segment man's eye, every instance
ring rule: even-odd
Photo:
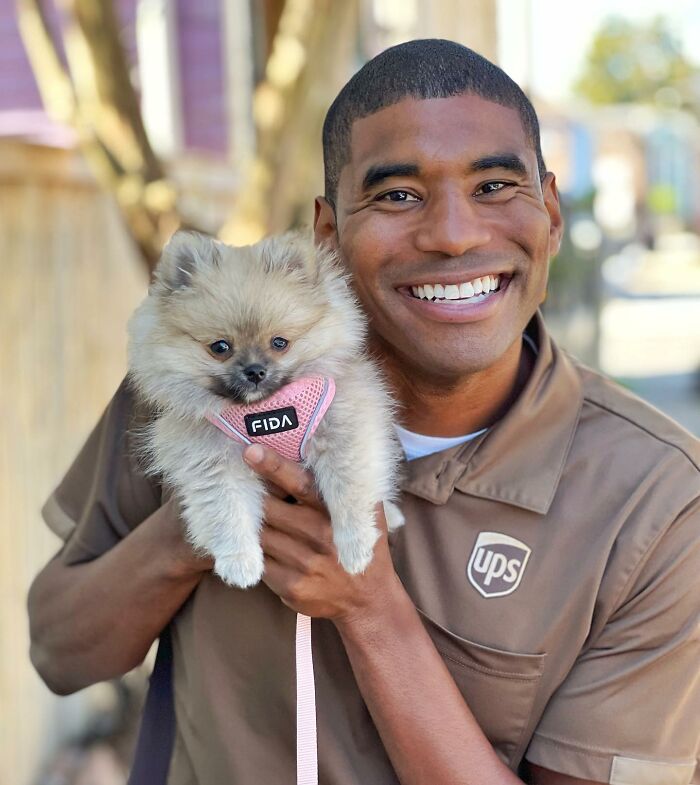
[[[484,184],[477,189],[477,194],[483,193],[486,194],[494,193],[503,189],[510,184],[502,181],[492,181]]]
[[[417,197],[409,192],[401,190],[395,190],[385,193],[378,197],[378,200],[385,201],[400,202],[419,201]]]

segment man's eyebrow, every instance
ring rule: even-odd
[[[417,176],[420,171],[419,167],[415,164],[407,163],[390,163],[386,164],[378,164],[370,166],[364,176],[362,183],[362,187],[363,191],[368,190],[379,183],[392,177],[398,177]]]
[[[496,168],[509,170],[521,176],[526,176],[528,173],[527,167],[520,157],[515,154],[505,153],[485,156],[472,162],[470,166],[470,171],[483,171]]]

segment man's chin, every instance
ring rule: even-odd
[[[421,364],[420,369],[420,375],[434,387],[439,386],[448,389],[455,388],[464,382],[467,378],[483,372],[492,367],[494,363],[488,359],[469,357],[458,362],[440,363],[433,362]]]
[[[391,364],[398,368],[407,380],[428,385],[432,387],[440,386],[449,389],[459,385],[468,377],[491,368],[499,357],[485,352],[455,355],[447,352],[441,354],[439,350],[423,352],[414,348],[394,357]]]

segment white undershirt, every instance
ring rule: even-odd
[[[429,436],[409,431],[398,425],[395,425],[396,432],[408,461],[447,449],[471,440],[485,432],[487,427],[476,432],[455,437],[441,437]]]
[[[421,434],[410,431],[398,425],[394,425],[396,432],[408,461],[438,452],[470,441],[486,432],[488,427],[469,434],[454,437],[438,437]],[[523,334],[523,339],[537,356],[537,348],[533,340],[527,334]]]

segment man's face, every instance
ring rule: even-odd
[[[559,250],[561,221],[553,175],[540,182],[535,154],[516,111],[471,95],[425,100],[407,99],[352,124],[351,159],[340,174],[335,215],[324,199],[317,202],[316,238],[337,248],[353,276],[355,289],[370,320],[373,343],[398,361],[402,368],[448,382],[495,365],[511,348],[545,296],[549,258]],[[493,292],[478,294],[479,289],[495,278],[499,287]]]

